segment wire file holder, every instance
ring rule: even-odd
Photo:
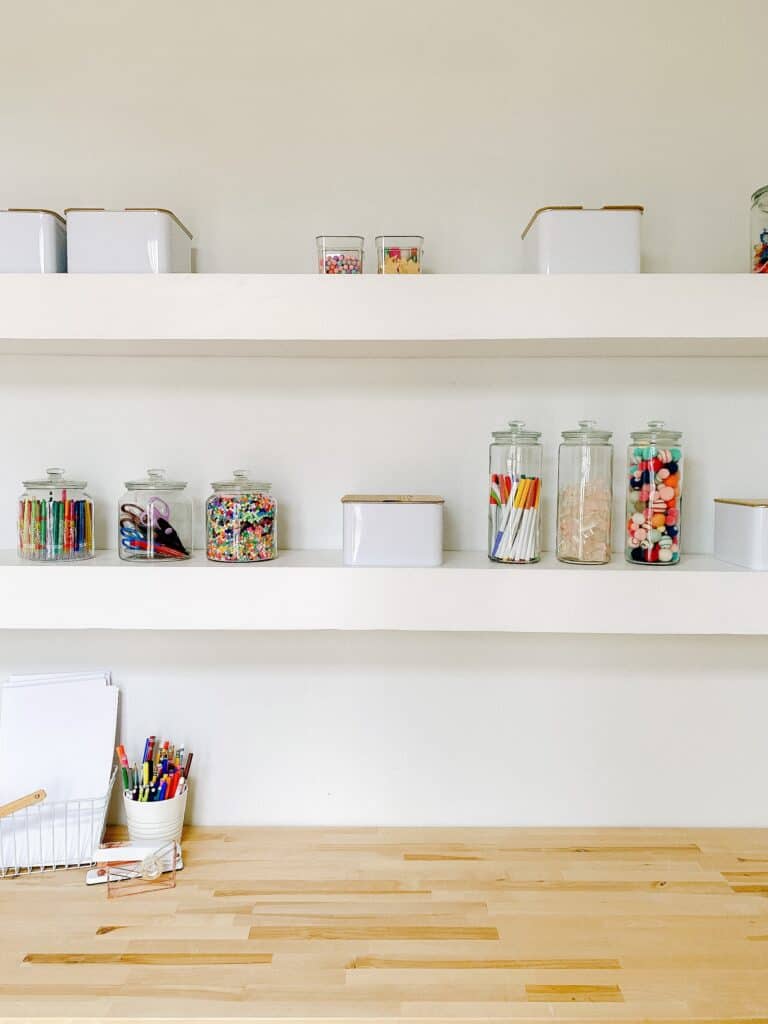
[[[106,826],[106,814],[117,770],[113,770],[106,793],[99,797],[35,803],[0,819],[0,878],[94,865],[94,852],[101,842]]]

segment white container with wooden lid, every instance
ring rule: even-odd
[[[768,499],[729,499],[715,498],[714,556],[719,560],[754,570],[768,571]]]
[[[64,218],[54,211],[39,209],[16,209],[0,210],[0,273],[62,273],[67,271],[66,228]]]
[[[544,274],[563,273],[636,273],[640,271],[640,219],[644,209],[640,204],[589,209],[579,206],[549,206],[537,210],[522,233],[524,271]]]
[[[350,566],[429,567],[442,565],[443,529],[443,497],[430,495],[347,495],[342,498],[343,510],[343,540],[344,564]]]
[[[119,211],[90,208],[72,208],[66,210],[68,267],[68,273],[189,273],[191,268],[192,234],[170,210],[155,208],[131,208]]]

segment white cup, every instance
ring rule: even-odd
[[[188,788],[182,794],[168,800],[149,802],[133,801],[126,795],[124,801],[129,837],[132,842],[145,844],[156,843],[158,847],[172,841],[180,843],[188,794]]]

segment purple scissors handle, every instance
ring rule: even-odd
[[[168,503],[163,499],[157,496],[153,496],[149,498],[146,506],[146,510],[142,518],[144,523],[156,527],[159,518],[168,520],[170,517],[170,509]]]

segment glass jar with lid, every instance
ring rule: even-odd
[[[543,452],[539,432],[526,430],[524,421],[510,421],[507,429],[493,433],[489,459],[490,492],[489,509],[488,554],[491,560],[508,563],[527,563],[539,561],[541,552],[540,523],[541,483]]]
[[[605,564],[611,559],[611,527],[613,451],[611,431],[596,429],[595,421],[581,420],[576,430],[563,431],[558,460],[558,486],[556,554],[560,561],[587,564]]]
[[[342,236],[320,235],[316,237],[318,261],[318,273],[323,274],[359,274],[363,273],[364,238],[360,236]]]
[[[125,482],[126,491],[118,504],[118,553],[123,560],[179,560],[191,557],[193,526],[193,511],[191,498],[185,494],[186,482],[168,480],[164,469],[148,469],[146,478]]]
[[[751,237],[752,247],[751,270],[756,273],[768,273],[768,184],[759,189],[752,195],[751,206]]]
[[[234,470],[232,480],[212,482],[213,493],[206,501],[206,549],[208,559],[217,562],[259,562],[274,559],[277,555],[277,504],[270,492],[270,484],[251,480],[245,470]]]
[[[631,442],[628,449],[628,473],[626,497],[626,558],[629,562],[645,565],[669,565],[679,563],[680,556],[682,483],[683,477],[683,453],[680,444],[682,432],[667,428],[663,421],[649,421],[646,429],[631,433]]]
[[[24,491],[19,500],[17,540],[18,556],[25,560],[47,561],[88,559],[94,556],[94,507],[92,499],[85,491],[86,482],[65,478],[65,471],[60,468],[49,468],[45,479],[23,481]]]

